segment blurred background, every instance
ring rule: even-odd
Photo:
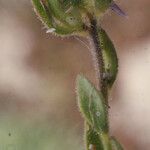
[[[64,39],[47,34],[43,26],[34,13],[30,0],[0,0],[0,150],[76,150],[78,149],[83,150],[83,122],[76,105],[75,86],[75,81],[77,74],[82,73],[88,77],[94,83],[96,83],[91,55],[88,49],[89,45],[85,45],[74,37]],[[110,118],[111,134],[116,136],[124,146],[125,150],[149,150],[150,144],[150,78],[150,0],[121,0],[116,3],[128,14],[128,18],[121,17],[110,11],[105,15],[101,23],[103,27],[108,33],[116,47],[119,59],[119,73],[114,87],[111,93],[110,100]],[[81,39],[87,43],[86,39]]]

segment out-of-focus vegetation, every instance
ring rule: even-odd
[[[17,118],[4,117],[6,118],[1,117],[0,130],[0,150],[61,150],[75,150],[79,149],[82,150],[81,143],[81,138],[77,133],[76,134],[75,129],[66,128],[68,127],[63,123],[58,125],[58,124],[50,122],[44,121],[45,120],[38,122],[33,122],[33,121],[21,118],[15,119]]]

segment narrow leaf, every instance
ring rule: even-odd
[[[105,11],[109,8],[111,3],[112,3],[112,0],[95,0],[95,2],[96,6],[94,7],[97,7],[98,11],[99,9],[99,14]]]
[[[99,36],[101,43],[102,51],[103,55],[104,65],[105,69],[104,78],[106,81],[106,82],[109,86],[110,87],[112,86],[116,78],[118,71],[118,60],[115,48],[112,42],[109,37],[103,29],[100,29],[99,32]]]
[[[46,5],[42,2],[40,1],[42,0],[32,0],[33,5],[37,14],[40,18],[43,23],[49,28],[50,28],[54,27],[52,26],[52,22],[50,14],[49,15],[46,9]]]

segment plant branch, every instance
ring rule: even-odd
[[[92,20],[91,18],[91,27],[89,31],[91,38],[91,39],[93,43],[94,51],[93,55],[95,63],[95,66],[98,78],[98,87],[103,94],[104,98],[105,96],[106,105],[108,105],[107,90],[107,85],[104,79],[104,74],[105,70],[104,67],[104,63],[102,51],[103,51],[101,47],[101,42],[99,36],[98,29],[97,20],[92,18],[91,16]]]
[[[77,89],[78,103],[79,109],[85,120],[85,134],[87,150],[121,150],[123,149],[120,144],[115,138],[111,138],[109,134],[108,107],[109,109],[108,100],[108,92],[111,88],[116,78],[118,69],[118,61],[116,51],[112,41],[104,30],[100,27],[97,22],[101,17],[101,15],[112,5],[112,0],[97,0],[65,0],[63,3],[59,0],[31,0],[34,6],[37,14],[40,18],[43,23],[48,27],[49,31],[61,36],[66,36],[77,35],[81,36],[87,33],[90,35],[90,41],[93,45],[92,44],[93,49],[91,50],[95,64],[95,68],[97,73],[98,83],[98,89],[87,79],[83,76],[79,75],[77,79]],[[117,6],[114,3],[113,6]]]

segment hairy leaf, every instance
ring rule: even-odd
[[[36,11],[38,16],[39,16],[41,20],[48,28],[52,28],[53,27],[51,17],[47,12],[46,7],[47,6],[43,3],[42,2],[41,0],[32,0],[33,6],[34,4],[35,11]]]
[[[89,126],[89,129],[85,131],[86,140],[87,144],[86,142],[87,150],[91,150],[93,147],[97,150],[99,150],[103,149],[102,142],[101,142],[98,134],[95,130],[94,132],[94,128],[93,130],[91,126]]]
[[[86,78],[82,76],[78,76],[77,81],[77,88],[78,102],[80,111],[85,119],[96,131],[100,133],[103,132],[108,132],[108,115],[107,108],[105,105],[105,101],[103,95],[98,91],[96,89]]]
[[[118,71],[118,60],[115,48],[112,42],[106,33],[103,29],[100,29],[99,32],[99,37],[101,42],[101,46],[103,55],[104,65],[105,70],[104,75],[104,81],[105,79],[110,88],[112,86],[116,78]]]

